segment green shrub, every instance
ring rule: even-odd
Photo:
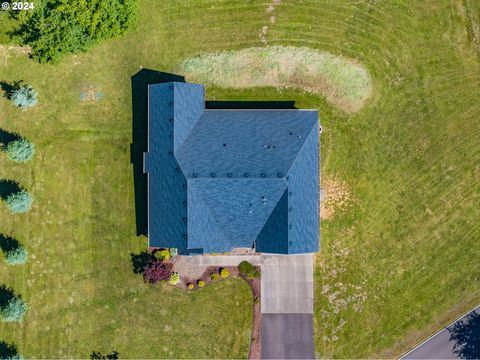
[[[176,248],[171,248],[169,249],[170,253],[170,256],[173,257],[178,255],[178,249]]]
[[[246,261],[242,261],[239,265],[238,268],[240,273],[250,279],[252,279],[258,277],[260,274],[250,262]]]
[[[31,208],[33,200],[31,195],[25,190],[21,190],[11,194],[6,197],[5,201],[7,206],[13,214],[28,212]]]
[[[30,86],[26,85],[22,85],[12,91],[10,98],[15,106],[22,108],[22,110],[26,110],[30,107],[34,107],[38,101],[37,97],[38,95],[37,91]]]
[[[19,246],[6,252],[5,253],[5,262],[10,265],[15,265],[24,264],[28,259],[28,251],[20,244]]]
[[[216,273],[211,273],[210,275],[210,279],[213,281],[217,281],[219,277],[220,276]]]
[[[34,144],[29,141],[25,139],[19,139],[13,141],[8,144],[5,150],[9,159],[15,162],[22,163],[28,162],[32,159],[35,153],[35,148]]]
[[[22,320],[24,315],[28,308],[22,299],[14,296],[7,303],[0,311],[2,317],[2,321],[7,322],[18,322]]]
[[[85,51],[90,47],[101,40],[119,36],[134,27],[137,10],[137,0],[97,0],[83,1],[57,0],[55,1],[44,1],[30,16],[25,19],[15,33],[21,39],[23,44],[31,46],[32,50],[32,57],[40,62],[58,62],[65,54]]]
[[[168,249],[161,249],[163,250],[159,250],[155,251],[154,255],[158,260],[162,261],[166,261],[170,259],[170,253]]]
[[[260,298],[259,297],[255,297],[254,299],[254,303],[257,304],[260,302]]]
[[[194,289],[194,284],[192,283],[188,283],[187,286],[188,289],[190,290]]]
[[[180,281],[180,277],[178,273],[177,272],[173,272],[170,274],[170,278],[168,282],[172,285],[176,285]]]
[[[198,279],[197,284],[199,288],[203,288],[205,286],[205,282],[203,280],[199,280]]]
[[[223,278],[227,278],[230,274],[230,272],[225,268],[221,268],[220,271],[220,276]]]

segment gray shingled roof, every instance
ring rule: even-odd
[[[255,242],[257,251],[279,253],[298,253],[319,251],[319,162],[318,117],[317,111],[287,110],[204,110],[204,86],[185,83],[167,83],[149,86],[149,150],[145,157],[145,170],[148,174],[149,242],[152,247],[177,247],[181,253],[189,253],[191,249],[200,249],[205,252],[224,252],[236,247],[252,247]]]

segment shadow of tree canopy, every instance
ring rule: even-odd
[[[138,254],[131,253],[130,256],[131,256],[132,268],[134,273],[137,274],[143,273],[145,269],[151,262],[155,260],[155,257],[150,252],[146,251],[143,251]]]
[[[452,326],[448,328],[450,335],[450,341],[454,342],[453,351],[456,355],[463,359],[480,359],[480,313],[475,311],[468,315],[465,319],[456,323]]]
[[[132,95],[132,129],[131,162],[133,165],[135,204],[137,236],[142,235],[147,235],[148,220],[147,201],[147,177],[143,170],[143,153],[147,152],[148,136],[148,85],[169,82],[186,82],[183,76],[147,69],[142,69],[131,77]]]
[[[11,299],[15,297],[15,295],[12,289],[9,288],[4,285],[1,285],[0,288],[0,308],[4,308],[8,303]]]
[[[22,137],[15,133],[13,133],[0,129],[0,147],[6,148],[10,142],[21,139],[21,138]]]
[[[17,182],[13,180],[0,180],[0,197],[3,201],[4,200],[10,195],[21,191],[22,189],[18,183],[19,182]]]
[[[93,351],[90,356],[90,359],[118,359],[119,357],[119,352],[115,350],[105,355],[103,353],[99,352]]]
[[[24,80],[20,80],[20,81],[9,82],[5,81],[0,81],[0,87],[3,91],[4,93],[4,97],[8,98],[6,99],[11,99],[12,96],[14,91],[16,90],[22,85],[23,81]]]
[[[4,341],[0,341],[0,359],[9,359],[14,358],[19,355],[18,354],[18,350],[16,345],[12,343],[8,343]]]
[[[15,249],[19,247],[21,243],[17,240],[11,237],[7,236],[3,234],[0,234],[0,248],[3,252],[7,252]]]

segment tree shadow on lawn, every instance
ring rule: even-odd
[[[137,274],[143,273],[145,269],[151,262],[155,260],[155,258],[152,253],[151,253],[147,251],[143,251],[138,254],[131,253],[130,256],[131,256],[132,268],[134,273]]]
[[[21,138],[22,137],[15,133],[13,133],[0,129],[0,150],[3,146],[3,151],[7,147],[10,142],[21,139]]]
[[[132,95],[132,136],[133,142],[131,145],[131,162],[133,165],[135,204],[137,236],[142,235],[147,235],[148,220],[147,201],[147,176],[143,171],[143,153],[147,152],[148,136],[148,85],[175,81],[176,82],[185,82],[184,77],[178,75],[147,69],[142,69],[131,77]]]
[[[19,182],[17,182],[13,180],[0,180],[0,197],[2,200],[6,200],[9,195],[16,193],[21,191],[22,189],[18,183]]]
[[[14,291],[4,285],[1,285],[0,288],[0,308],[3,308],[8,304],[11,299],[15,297]]]
[[[7,236],[3,234],[0,234],[0,250],[1,250],[5,253],[18,248],[20,246],[20,242],[17,240],[11,237]]]
[[[466,359],[480,359],[480,313],[475,311],[467,315],[466,319],[456,323],[451,327],[447,328],[450,334],[450,341],[454,342],[453,347],[453,351],[459,358]]]
[[[10,100],[15,90],[16,90],[22,85],[23,81],[24,80],[19,80],[21,81],[15,81],[10,83],[6,81],[0,81],[0,87],[4,92],[4,97],[5,97]]]
[[[8,343],[4,341],[0,341],[0,359],[9,359],[13,358],[18,355],[18,351],[17,346],[12,343]]]

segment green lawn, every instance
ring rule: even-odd
[[[202,53],[263,45],[259,37],[263,26],[269,26],[265,39],[269,45],[306,46],[359,60],[369,71],[373,81],[373,97],[356,115],[346,115],[319,97],[295,91],[266,88],[231,90],[208,88],[208,99],[295,99],[298,107],[319,108],[324,131],[322,135],[322,176],[338,178],[349,186],[354,201],[353,210],[322,222],[322,243],[316,273],[316,346],[318,355],[332,357],[396,356],[480,300],[479,222],[480,184],[480,6],[473,0],[403,1],[284,1],[268,14],[265,1],[157,1],[141,1],[138,29],[121,39],[108,41],[81,55],[68,57],[59,65],[40,65],[11,52],[0,51],[0,80],[24,80],[40,91],[39,106],[24,113],[12,107],[5,99],[0,99],[0,129],[16,131],[34,141],[38,155],[32,164],[14,165],[1,153],[0,178],[15,179],[32,192],[36,200],[30,214],[13,216],[0,206],[0,232],[16,237],[36,256],[27,265],[9,269],[0,264],[0,283],[8,284],[25,297],[31,307],[23,324],[0,324],[0,338],[16,342],[26,357],[86,357],[92,350],[119,351],[121,357],[246,357],[251,317],[251,301],[247,284],[234,280],[190,294],[162,287],[151,290],[130,269],[129,254],[145,248],[145,239],[135,238],[132,170],[129,162],[131,135],[131,100],[130,77],[142,67],[173,72],[182,60]],[[81,103],[80,89],[91,86],[105,94],[105,98],[96,103]]]

